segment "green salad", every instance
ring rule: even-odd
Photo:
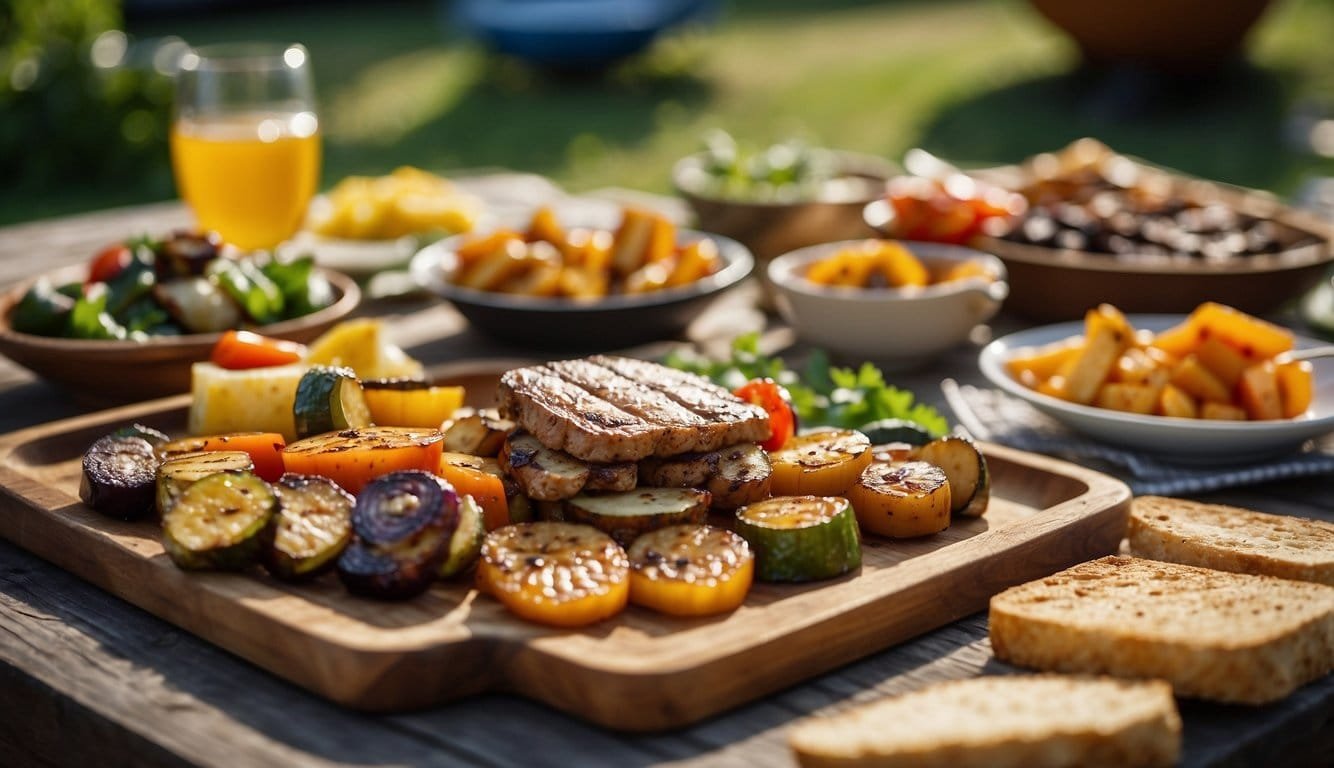
[[[732,343],[730,359],[721,361],[710,360],[686,350],[672,351],[663,361],[665,365],[704,376],[732,391],[754,378],[769,378],[783,385],[789,392],[793,408],[802,424],[857,429],[879,422],[898,420],[914,423],[934,437],[948,433],[949,423],[937,410],[926,404],[916,402],[913,393],[887,384],[881,371],[869,362],[858,368],[833,367],[822,350],[813,352],[800,372],[790,369],[782,358],[763,355],[759,350],[759,333],[738,336]]]
[[[315,269],[310,255],[284,261],[267,255],[239,255],[224,245],[215,234],[180,233],[158,240],[142,237],[106,247],[90,261],[86,280],[57,286],[45,277],[36,281],[11,311],[10,324],[15,331],[43,336],[109,340],[146,340],[152,337],[214,332],[245,326],[261,326],[309,314],[335,302],[334,290],[326,278]]]

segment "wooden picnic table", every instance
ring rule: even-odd
[[[0,540],[0,766],[313,765],[786,765],[792,762],[784,737],[789,725],[802,718],[938,681],[1015,671],[992,658],[985,614],[974,615],[761,700],[674,732],[635,736],[607,731],[514,695],[489,694],[414,713],[374,716],[350,711],[308,693],[5,542]],[[1273,706],[1258,708],[1180,702],[1185,726],[1183,766],[1334,765],[1334,676],[1327,676]],[[139,231],[160,232],[190,223],[181,205],[170,203],[99,212],[0,229],[0,286],[56,266],[83,261],[100,246]],[[427,296],[371,300],[361,311],[389,317],[400,341],[427,364],[466,359],[533,357],[533,351],[498,344],[469,330],[457,312]],[[84,412],[69,396],[0,358],[0,433]],[[1312,478],[1213,493],[1198,499],[1334,520],[1334,479]],[[981,383],[974,348],[964,348],[924,370],[893,377],[928,402],[943,406],[938,383],[946,375],[965,383]],[[721,336],[766,325],[766,318],[752,307],[759,290],[751,285],[721,300],[698,324],[705,335]],[[500,175],[479,179],[483,193],[520,207],[560,192],[532,176]],[[1002,315],[995,325],[1000,332],[1024,327],[1022,321]]]

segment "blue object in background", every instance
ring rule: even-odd
[[[686,22],[707,20],[716,14],[720,0],[455,0],[453,12],[454,20],[466,31],[503,52],[543,66],[564,69],[594,69],[631,55],[645,48],[661,33]]]

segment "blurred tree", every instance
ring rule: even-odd
[[[114,0],[8,0],[0,5],[0,136],[0,172],[8,183],[43,193],[76,184],[111,189],[128,174],[135,177],[134,185],[142,191],[146,179],[170,192],[165,142],[172,83],[154,65],[151,51],[145,64],[131,67],[132,45],[122,30],[119,3]]]

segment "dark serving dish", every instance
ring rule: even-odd
[[[1220,302],[1252,314],[1268,314],[1314,286],[1334,259],[1334,228],[1314,215],[1284,205],[1266,193],[1193,178],[1136,161],[1142,171],[1169,185],[1175,195],[1222,203],[1244,214],[1273,222],[1279,248],[1271,253],[1240,256],[1219,261],[1100,253],[1019,242],[1001,237],[979,236],[970,241],[973,247],[1001,258],[1009,272],[1010,293],[1004,307],[1037,321],[1073,320],[1101,302],[1111,303],[1126,313],[1187,313],[1206,300]],[[1015,165],[969,172],[976,177],[1014,190],[1025,186],[1025,170]],[[868,224],[883,232],[893,225],[883,211],[887,206],[873,204],[866,209]]]
[[[682,287],[635,295],[613,295],[591,301],[524,296],[457,287],[447,278],[455,263],[458,238],[444,239],[421,250],[412,260],[410,270],[417,283],[452,303],[479,332],[531,349],[577,351],[609,350],[678,336],[722,292],[738,283],[753,271],[754,260],[749,250],[728,237],[681,229],[678,236],[683,243],[706,237],[715,241],[724,265],[720,271]]]

